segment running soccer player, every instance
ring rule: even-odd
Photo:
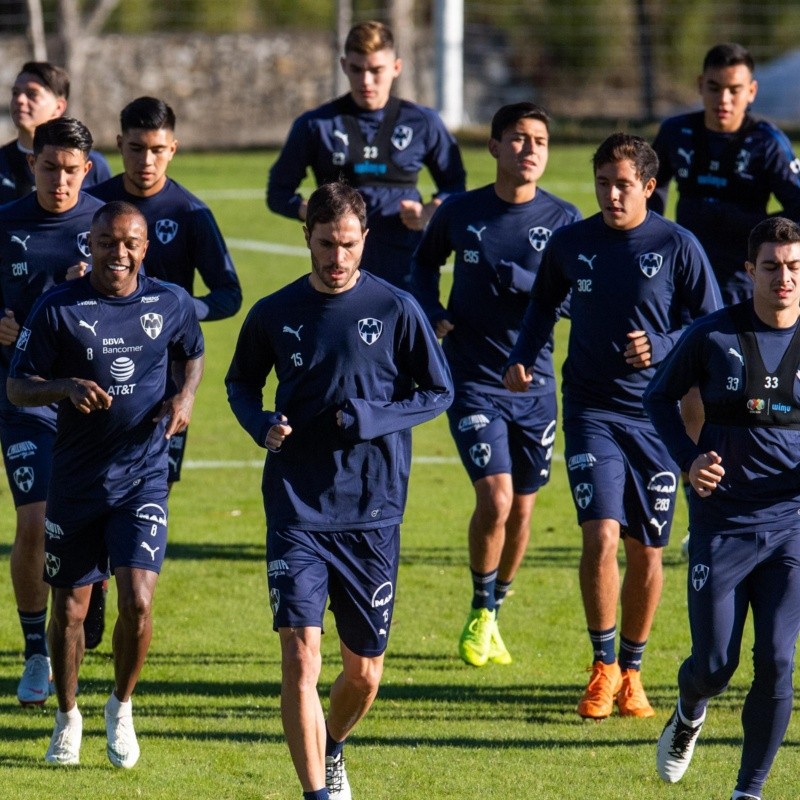
[[[516,338],[545,245],[553,230],[581,219],[577,208],[538,187],[547,163],[550,119],[545,110],[533,103],[523,102],[501,107],[493,117],[488,148],[497,165],[494,184],[448,198],[432,217],[412,262],[412,287],[443,345],[453,376],[457,396],[448,411],[450,430],[475,491],[475,507],[468,530],[472,592],[471,607],[459,641],[459,654],[466,663],[481,667],[489,661],[508,665],[512,660],[498,629],[497,616],[526,550],[530,534],[530,522],[537,491],[548,481],[556,421],[556,401],[551,339],[535,364],[536,385],[523,397],[502,387],[502,371]],[[455,255],[453,285],[446,309],[439,299],[440,269],[453,251]]]
[[[45,563],[47,580],[52,587],[52,611],[49,633],[58,706],[53,734],[45,758],[47,762],[63,765],[79,764],[83,721],[75,699],[79,665],[83,656],[83,623],[93,583],[114,572],[119,598],[119,614],[114,632],[114,690],[104,708],[108,758],[115,767],[132,768],[141,753],[133,724],[131,699],[152,638],[152,601],[167,542],[168,439],[188,424],[203,368],[203,339],[191,299],[181,288],[138,275],[147,247],[147,222],[134,206],[118,202],[102,206],[93,219],[89,238],[93,268],[88,275],[53,289],[38,300],[18,338],[8,382],[9,399],[18,406],[58,405],[52,476],[47,499]],[[177,394],[168,392],[170,368],[177,383]]]
[[[757,94],[757,81],[753,78],[754,62],[749,51],[739,44],[719,44],[708,50],[697,82],[704,110],[669,118],[663,122],[653,144],[659,160],[656,189],[648,203],[651,209],[664,213],[671,179],[676,179],[678,194],[676,221],[695,234],[704,248],[717,278],[724,302],[729,305],[750,297],[752,284],[743,266],[747,250],[747,236],[752,227],[767,216],[768,202],[773,195],[783,207],[783,214],[794,219],[800,219],[800,165],[786,136],[770,122],[750,116],[748,109]]]
[[[215,321],[233,316],[241,308],[242,294],[236,271],[217,223],[207,205],[166,174],[178,146],[174,133],[176,121],[173,109],[162,100],[144,96],[129,103],[120,113],[121,133],[116,139],[123,161],[123,173],[89,190],[90,194],[104,201],[123,200],[137,207],[148,222],[149,244],[145,266],[148,276],[177,284],[193,296],[198,273],[209,292],[193,298],[199,321]],[[86,646],[90,649],[100,645],[104,627],[105,586],[94,586],[89,612],[86,618]],[[169,438],[169,485],[180,480],[188,428]]]
[[[582,717],[600,719],[612,714],[615,699],[623,716],[648,717],[654,714],[641,683],[641,662],[662,587],[662,548],[668,543],[677,483],[677,467],[645,415],[641,400],[647,382],[679,336],[686,318],[697,318],[721,306],[719,291],[705,254],[693,235],[645,207],[654,189],[658,160],[652,148],[641,138],[617,132],[602,143],[593,157],[595,189],[601,213],[555,232],[547,245],[517,342],[511,354],[503,382],[512,391],[526,391],[536,378],[530,367],[548,341],[561,303],[570,291],[571,326],[567,357],[563,370],[564,425],[567,469],[583,540],[579,577],[588,630],[594,653],[591,678],[576,710]],[[621,586],[616,552],[622,537],[627,565]],[[622,607],[619,659],[616,650],[616,616],[618,599]]]
[[[37,126],[33,141],[32,167],[36,180],[36,192],[0,208],[0,401],[0,442],[12,497],[16,510],[16,532],[10,560],[11,576],[25,644],[25,668],[16,693],[22,705],[41,705],[49,697],[51,668],[47,650],[46,615],[49,590],[44,580],[45,507],[55,435],[55,406],[19,409],[8,401],[5,389],[8,369],[21,326],[37,298],[47,289],[80,271],[90,255],[87,240],[92,216],[103,203],[79,191],[90,166],[91,134],[82,123],[70,118],[59,117]]]
[[[267,453],[262,485],[267,521],[267,566],[270,602],[282,652],[281,710],[284,731],[305,800],[351,800],[343,753],[346,738],[373,703],[379,687],[395,602],[400,527],[405,507],[411,455],[411,427],[439,415],[452,401],[452,384],[446,360],[422,311],[409,295],[359,268],[367,232],[365,202],[357,190],[339,182],[319,187],[309,198],[304,236],[311,255],[312,272],[258,302],[245,320],[226,379],[230,404],[240,424]],[[343,669],[332,685],[327,719],[315,689],[321,669],[320,648],[323,618],[329,596],[340,639]],[[274,369],[278,380],[274,411],[263,410],[262,393],[268,373]]]
[[[742,710],[743,742],[740,766],[732,800],[758,800],[788,726],[793,706],[792,676],[796,643],[800,629],[800,526],[797,511],[800,500],[800,455],[797,448],[800,413],[800,228],[794,221],[773,217],[758,224],[750,233],[746,269],[753,285],[752,298],[694,322],[657,371],[644,396],[644,403],[656,429],[675,460],[688,471],[693,489],[689,510],[691,538],[687,593],[692,650],[678,671],[679,702],[662,733],[657,746],[657,770],[663,781],[678,782],[689,766],[710,698],[723,694],[738,665],[745,622],[751,609],[754,629],[753,661],[754,677]],[[698,384],[705,409],[705,423],[698,443],[688,436],[676,407],[682,391]]]
[[[369,235],[361,267],[403,288],[408,288],[410,260],[426,224],[446,194],[465,191],[465,173],[458,145],[434,110],[391,95],[392,84],[402,69],[391,30],[382,23],[371,21],[353,26],[346,39],[341,64],[350,84],[350,93],[303,114],[295,121],[277,161],[270,170],[267,188],[267,206],[274,212],[295,219],[305,220],[307,203],[297,190],[310,167],[318,185],[341,180],[359,188],[367,203]],[[421,168],[427,167],[437,187],[437,194],[425,204],[416,186]]]
[[[37,126],[51,119],[63,116],[66,112],[70,86],[69,79],[65,70],[46,62],[27,62],[23,66],[12,87],[10,109],[11,118],[18,132],[18,138],[0,148],[0,205],[25,196],[35,190],[35,181],[29,158],[32,153],[34,132]],[[84,180],[85,187],[101,182],[112,176],[107,160],[98,152],[93,150],[89,154],[90,168]]]

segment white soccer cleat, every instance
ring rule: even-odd
[[[82,734],[82,718],[80,713],[71,718],[59,711],[56,714],[56,720],[53,733],[45,757],[46,762],[57,765],[78,765]]]
[[[115,767],[129,769],[137,763],[140,755],[140,750],[133,724],[131,702],[120,703],[112,696],[106,704],[104,711],[107,739],[107,753],[109,760]],[[113,707],[118,707],[118,711],[114,712]],[[108,707],[112,705],[112,711]]]
[[[353,800],[345,766],[344,754],[340,754],[336,757],[325,756],[326,786],[330,800]]]
[[[51,692],[51,683],[52,677],[50,659],[46,656],[37,654],[29,657],[25,662],[24,670],[18,685],[17,696],[20,703],[24,706],[36,705],[41,706],[47,699]]]
[[[705,715],[692,726],[682,722],[677,706],[664,728],[657,743],[657,770],[660,777],[668,783],[676,783],[682,778],[690,764],[697,739],[705,719]]]

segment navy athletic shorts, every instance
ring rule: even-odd
[[[50,476],[53,448],[55,440],[55,429],[36,416],[20,414],[8,415],[2,414],[0,418],[0,439],[7,476],[15,507],[46,501]]]
[[[519,395],[508,397],[476,392],[457,392],[453,405],[447,411],[451,432],[463,464],[472,482],[496,474],[511,474],[514,493],[519,494],[532,494],[548,482],[556,427],[557,406],[555,394],[536,396]]]
[[[387,645],[394,605],[399,555],[399,525],[366,531],[324,532],[291,529],[269,530],[267,534],[267,575],[274,630],[285,627],[323,627],[323,619],[328,598],[341,641],[357,656],[372,657],[382,655]]]
[[[602,519],[614,519],[620,523],[624,535],[628,535],[648,546],[662,547],[668,544],[676,496],[678,468],[653,428],[618,421],[600,420],[593,418],[578,418],[565,421],[565,455],[570,483],[579,523]]]
[[[110,506],[106,503],[52,496],[48,499],[45,524],[45,581],[55,587],[74,587],[95,583],[108,577],[118,567],[139,568],[159,573],[164,559],[167,541],[167,485],[161,479],[151,487],[143,480],[130,495]]]

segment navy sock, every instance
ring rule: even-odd
[[[685,698],[681,697],[678,704],[678,712],[681,719],[684,723],[689,724],[693,723],[702,718],[705,712],[708,701],[707,697],[694,704],[686,701]]]
[[[342,753],[346,740],[339,742],[335,741],[331,736],[326,725],[326,740],[325,753],[326,757],[336,757]]]
[[[25,651],[24,653],[26,660],[33,655],[48,655],[45,626],[47,609],[37,612],[29,613],[18,611],[18,613],[25,641]]]
[[[619,662],[621,670],[628,670],[628,669],[641,670],[641,665],[642,657],[647,641],[641,642],[634,642],[621,635],[620,637],[619,658]]]
[[[473,592],[472,609],[486,608],[492,611],[495,607],[495,588],[497,576],[497,569],[487,573],[479,573],[471,569]]]
[[[494,594],[496,616],[499,616],[502,605],[508,593],[512,583],[512,581],[502,581],[497,579],[495,583]]]
[[[613,664],[616,659],[615,645],[616,631],[616,625],[606,630],[598,631],[587,628],[594,652],[593,661],[601,661],[606,664]]]
[[[321,789],[314,791],[303,792],[303,800],[329,800],[329,796],[328,789],[325,787],[321,788]]]

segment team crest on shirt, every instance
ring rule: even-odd
[[[593,497],[593,484],[584,482],[577,485],[573,492],[575,501],[579,508],[583,510],[587,508]]]
[[[166,218],[157,221],[155,225],[155,232],[158,239],[161,243],[165,245],[171,242],[175,237],[178,231],[178,224],[176,221]]]
[[[155,340],[159,335],[163,326],[163,316],[154,312],[150,312],[141,316],[140,319],[141,324],[144,331],[151,339]]]
[[[45,564],[48,575],[51,578],[56,576],[60,570],[61,564],[61,559],[53,554],[45,552]]]
[[[90,256],[89,241],[88,243],[89,235],[89,231],[85,231],[77,234],[76,241],[78,249],[84,257],[89,258]]]
[[[13,479],[17,486],[21,491],[26,493],[30,491],[34,483],[34,471],[32,467],[24,466],[17,469],[13,472]]]
[[[660,254],[651,252],[640,255],[639,260],[639,266],[642,272],[648,279],[652,278],[660,271],[663,262],[663,258]]]
[[[491,446],[487,443],[478,443],[469,448],[469,454],[475,465],[481,468],[486,467],[490,460],[491,456]]]
[[[401,151],[406,149],[410,144],[413,138],[413,129],[406,125],[397,125],[394,130],[391,138],[391,142],[395,148]]]
[[[701,564],[697,564],[692,568],[691,579],[693,587],[696,591],[700,591],[707,581],[710,571],[708,566]]]
[[[383,322],[374,318],[364,318],[358,321],[358,331],[361,338],[366,344],[372,346],[380,337],[383,330]]]
[[[551,230],[541,226],[537,226],[529,229],[528,234],[528,238],[531,245],[535,251],[540,252],[543,250],[549,239],[552,232]]]

